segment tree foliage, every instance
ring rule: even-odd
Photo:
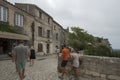
[[[80,27],[71,27],[71,32],[68,33],[68,43],[71,47],[76,48],[80,50],[82,49],[86,49],[88,45],[88,43],[93,43],[94,41],[94,37],[93,36],[89,34],[85,31],[84,30],[79,28]]]
[[[68,42],[69,46],[74,47],[72,48],[77,48],[79,50],[83,50],[86,52],[84,53],[88,55],[103,56],[116,57],[120,57],[120,54],[113,54],[116,52],[112,53],[110,48],[107,46],[103,44],[98,44],[102,42],[102,39],[98,37],[96,41],[95,38],[95,37],[89,34],[85,31],[84,30],[79,28],[80,27],[71,27],[71,32],[68,33]]]
[[[93,46],[89,48],[86,50],[85,51],[86,54],[90,55],[103,56],[110,56],[111,58],[111,51],[107,46],[103,45],[99,45],[94,47]]]

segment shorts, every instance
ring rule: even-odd
[[[68,61],[64,60],[63,60],[61,64],[61,67],[66,67]]]
[[[25,69],[25,62],[20,62],[16,63],[17,68],[18,70]]]

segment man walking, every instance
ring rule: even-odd
[[[18,72],[20,80],[24,80],[22,79],[26,76],[24,74],[25,72],[25,68],[26,60],[30,59],[29,58],[28,54],[28,50],[27,47],[24,46],[24,42],[23,41],[19,41],[18,46],[15,47],[13,51],[13,58],[16,64],[16,65]]]
[[[68,48],[67,48],[65,44],[64,47],[62,50],[62,60],[61,64],[62,70],[62,74],[59,78],[63,79],[64,74],[66,74],[66,69],[65,68],[67,64],[70,52]]]

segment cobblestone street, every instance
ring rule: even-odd
[[[32,67],[29,66],[29,62],[27,62],[26,67],[26,75],[25,73],[26,77],[25,76],[24,80],[60,80],[58,79],[57,66],[57,59],[55,55],[51,55],[53,56],[41,57],[37,57],[36,62],[35,60],[35,65]],[[15,68],[15,64],[10,60],[2,60],[4,61],[0,61],[0,80],[19,80],[19,79],[16,72]]]

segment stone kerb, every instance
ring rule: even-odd
[[[85,79],[92,80],[120,80],[120,58],[107,57],[91,56],[85,55],[83,56],[82,57],[82,65],[80,65],[79,70],[79,75],[81,79],[82,80],[87,80]],[[73,75],[72,68],[72,62],[70,59],[69,62],[67,66],[67,71],[69,76],[67,77],[71,76],[72,73]],[[58,70],[60,70],[61,58],[62,57],[59,57],[58,64]]]

